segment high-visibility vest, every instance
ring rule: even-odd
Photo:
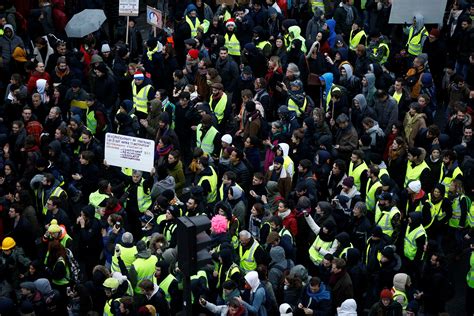
[[[191,32],[191,37],[193,37],[193,38],[197,36],[197,32],[200,25],[201,25],[200,21],[196,16],[195,20],[195,24],[194,25],[191,19],[187,14],[186,16],[186,21],[190,28]]]
[[[107,199],[110,197],[109,195],[101,193],[97,190],[89,195],[89,204],[93,206],[95,209],[96,210],[95,214],[95,218],[99,219],[99,221],[101,217],[100,215],[97,211],[100,207],[100,203],[101,204]]]
[[[436,203],[436,204],[432,202],[432,195],[430,192],[428,195],[428,202],[430,206],[430,223],[429,223],[423,228],[427,229],[432,225],[435,220],[439,221],[443,219],[446,215],[442,208],[443,200],[442,198],[439,202]]]
[[[284,227],[279,231],[279,236],[281,237],[285,236],[289,236],[292,244],[294,244],[294,240],[292,235],[290,231]]]
[[[226,33],[224,37],[225,41],[225,46],[228,50],[229,55],[236,56],[241,56],[241,50],[240,43],[237,38],[235,34],[232,34],[230,38],[229,37],[228,33]]]
[[[325,103],[326,111],[327,112],[328,112],[330,111],[329,107],[332,97],[332,92],[337,91],[341,91],[341,90],[337,85],[333,84],[326,97]]]
[[[165,294],[165,298],[168,302],[169,304],[171,301],[171,297],[169,292],[169,288],[173,281],[177,280],[176,279],[172,273],[168,274],[166,278],[161,281],[159,285],[159,288],[162,289]]]
[[[133,103],[133,105],[136,110],[147,114],[148,112],[148,93],[152,86],[149,84],[141,88],[139,92],[137,94],[137,89],[136,85],[134,81],[132,81]]]
[[[217,174],[212,166],[210,166],[211,172],[212,170],[212,175],[204,176],[202,176],[198,182],[198,186],[201,186],[201,183],[206,180],[209,182],[211,188],[211,192],[208,193],[207,200],[208,203],[212,203],[216,201],[217,197],[217,187],[218,181]]]
[[[411,261],[414,260],[417,250],[416,240],[420,237],[423,236],[427,236],[426,232],[422,225],[420,225],[416,228],[409,232],[410,227],[408,224],[406,231],[404,242],[404,253],[405,257]]]
[[[310,7],[313,13],[315,12],[316,8],[319,8],[323,13],[325,12],[324,1],[322,0],[310,0]]]
[[[405,311],[408,305],[408,299],[405,293],[405,292],[400,291],[394,288],[392,288],[393,298],[394,301],[399,302],[397,299],[398,296],[402,296],[403,298],[403,302],[401,303],[403,311],[404,309]]]
[[[259,42],[256,46],[256,48],[257,48],[263,51],[263,49],[264,49],[266,45],[271,45],[269,41],[263,41]]]
[[[461,206],[461,199],[468,199],[465,195],[461,195],[457,197],[452,201],[452,215],[449,221],[449,226],[454,228],[458,228],[460,225],[460,221],[462,213]],[[470,213],[470,209],[471,205],[470,206],[467,200],[468,208],[469,213]]]
[[[227,197],[228,196],[224,196],[224,184],[222,183],[219,189],[219,200],[222,201],[226,199]],[[243,190],[238,183],[234,183],[236,184],[233,184],[233,186],[236,186],[243,191]]]
[[[369,257],[369,253],[372,246],[373,245],[369,242],[372,238],[373,237],[369,237],[369,240],[368,238],[367,243],[366,253],[365,262],[366,266],[368,263]],[[380,261],[382,257],[381,251],[377,251],[377,259],[380,265]]]
[[[344,248],[339,255],[339,258],[345,258],[346,255],[347,257],[347,251],[352,248],[354,248],[353,244],[351,243],[350,242],[350,246]]]
[[[208,280],[207,273],[203,270],[199,270],[196,275],[191,276],[190,278],[191,282],[194,280],[198,280],[202,278],[206,279],[205,280],[205,287],[208,288]],[[191,296],[193,305],[195,300],[194,294],[192,291]]]
[[[47,199],[45,201],[45,194],[43,190],[42,199],[42,204],[43,206],[42,211],[43,215],[46,215],[47,211],[47,200],[51,198],[52,197],[59,197],[63,192],[66,193],[60,186],[55,187]]]
[[[381,65],[385,64],[388,59],[390,54],[390,50],[389,46],[385,43],[379,43],[378,47],[373,48],[373,53],[376,54],[381,47],[385,47],[386,49],[385,54],[380,62]]]
[[[422,48],[423,48],[421,43],[423,35],[424,36],[428,36],[428,33],[425,27],[421,30],[415,35],[413,34],[414,32],[414,28],[410,27],[408,39],[407,43],[408,49],[408,53],[414,56],[417,56],[422,53]]]
[[[232,263],[232,264],[226,272],[225,277],[225,281],[227,281],[231,279],[232,275],[233,275],[236,273],[240,273],[240,269],[238,265],[234,263]],[[222,285],[220,283],[222,271],[222,263],[219,267],[218,274],[218,279],[216,287],[218,288]]]
[[[197,147],[202,149],[204,153],[208,154],[209,155],[213,153],[214,151],[214,142],[215,138],[218,133],[218,130],[213,126],[211,126],[207,131],[203,138],[202,135],[202,125],[201,123],[197,126],[196,133],[196,145]]]
[[[225,112],[227,105],[227,101],[228,99],[226,93],[223,93],[218,102],[217,103],[213,102],[213,96],[211,95],[209,100],[209,104],[211,109],[216,116],[218,124],[219,122],[220,124],[224,117]]]
[[[391,222],[393,218],[396,214],[401,214],[399,210],[396,206],[394,206],[389,210],[391,211],[382,211],[380,208],[378,202],[376,206],[375,217],[375,223],[382,228],[382,232],[390,237],[392,236],[394,230]]]
[[[166,240],[169,242],[171,241],[171,238],[177,226],[177,224],[175,223],[173,223],[169,225],[165,225],[163,232],[163,234]]]
[[[58,279],[53,279],[51,280],[53,284],[58,285],[60,286],[69,284],[70,280],[70,269],[68,265],[63,257],[59,257],[55,265],[59,262],[61,262],[64,264],[66,272],[66,274],[62,279],[56,280]]]
[[[90,111],[88,107],[87,109],[86,120],[87,129],[90,130],[93,135],[95,135],[97,131],[97,120],[95,116],[95,111]],[[106,124],[101,131],[105,131],[107,127]]]
[[[376,182],[369,181],[369,182],[366,187],[366,206],[367,210],[373,212],[375,208],[376,203],[376,199],[375,195],[378,188],[382,187],[382,185],[378,179],[377,178]]]
[[[471,251],[470,260],[470,269],[466,277],[466,279],[467,283],[470,288],[474,288],[474,252]]]
[[[360,42],[363,36],[365,36],[367,41],[367,35],[364,30],[361,30],[354,35],[353,34],[354,31],[352,30],[351,29],[349,41],[350,47],[351,50],[355,51],[358,45],[361,44]],[[365,46],[367,46],[367,42],[365,40],[365,43],[361,43]]]
[[[389,172],[387,168],[381,168],[379,171],[379,173],[378,178],[380,179],[383,175],[387,175],[389,178],[390,176]]]
[[[138,210],[142,213],[146,212],[150,207],[152,203],[152,199],[150,195],[151,194],[146,194],[143,187],[144,179],[142,179],[140,184],[138,185],[137,190],[137,198]]]
[[[295,112],[297,117],[300,117],[302,113],[305,113],[308,100],[307,102],[307,97],[305,97],[302,107],[300,108],[293,99],[289,98],[288,103],[288,109],[289,111],[293,111]]]
[[[332,246],[334,241],[327,241],[327,242],[322,240],[319,235],[318,235],[313,243],[309,249],[309,254],[310,258],[315,265],[319,265],[325,257],[316,249],[319,248],[323,249],[327,251],[329,251],[330,250]]]
[[[471,207],[470,205],[469,210],[467,217],[467,223],[469,227],[474,228],[474,204],[471,203]]]
[[[61,240],[60,238],[60,243],[64,248],[68,248],[67,245],[70,239],[72,242],[72,237],[66,233],[66,234]]]
[[[352,176],[354,179],[354,184],[359,191],[361,190],[361,174],[368,169],[368,167],[364,161],[361,164],[354,168],[354,163],[351,161],[349,165],[349,171],[348,176]]]
[[[107,300],[104,306],[103,312],[103,316],[113,316],[115,315],[112,311],[111,309],[113,304],[115,301],[119,302],[120,298],[114,298],[116,299],[111,299]]]
[[[156,256],[152,255],[150,257],[146,259],[142,258],[136,258],[132,265],[133,265],[137,274],[137,283],[134,289],[135,293],[140,294],[141,292],[139,285],[141,281],[147,279],[151,281],[152,281],[155,271],[155,265],[158,260]]]
[[[120,249],[121,256],[120,254],[120,256],[126,267],[128,271],[135,260],[135,255],[137,254],[137,250],[136,246],[129,247],[125,247],[121,244],[117,244],[117,245]],[[119,272],[121,271],[119,265],[118,258],[115,252],[112,258],[111,269],[112,272]]]
[[[412,162],[408,161],[407,166],[407,168],[405,178],[404,186],[407,187],[408,183],[412,181],[419,180],[422,173],[425,169],[431,170],[430,169],[430,168],[426,162],[424,161],[414,167],[412,167]]]
[[[445,186],[446,190],[446,192],[448,191],[450,183],[458,176],[461,175],[462,177],[463,173],[459,166],[458,166],[455,168],[450,176],[444,174],[445,165],[444,162],[442,164],[440,178],[439,177],[439,182]]]
[[[244,252],[243,253],[243,249],[242,245],[239,246],[240,268],[246,273],[250,271],[255,271],[257,267],[257,263],[256,263],[254,255],[256,250],[260,245],[254,238],[252,246]]]

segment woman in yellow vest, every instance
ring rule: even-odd
[[[466,315],[473,315],[474,313],[474,242],[472,241],[470,245],[470,256],[469,263],[470,267],[468,272],[466,276],[467,285],[466,294]]]
[[[391,291],[392,291],[393,295],[393,300],[401,304],[403,309],[405,311],[408,305],[409,301],[406,294],[407,290],[411,285],[411,280],[410,276],[405,273],[398,273],[394,276],[393,281],[393,287]]]
[[[456,253],[462,249],[464,241],[464,230],[468,225],[468,219],[470,212],[471,204],[471,200],[465,194],[462,182],[460,180],[454,179],[450,184],[448,192],[448,198],[451,203],[452,209],[452,215],[448,222],[449,228],[449,236],[455,239],[453,252]]]
[[[71,279],[71,273],[66,251],[66,248],[60,244],[59,240],[52,240],[48,245],[48,250],[47,257],[45,263],[46,267],[51,271],[52,278],[51,281],[53,288],[57,289],[60,293],[66,295],[66,290],[70,283]]]
[[[452,205],[448,198],[445,195],[445,187],[442,183],[438,183],[433,190],[433,192],[429,193],[427,202],[429,203],[430,207],[430,221],[424,224],[424,226],[427,231],[428,236],[437,240],[439,245],[441,245],[442,238],[446,232],[447,224],[452,215]]]
[[[197,36],[198,34],[198,30],[201,25],[201,23],[198,17],[197,16],[197,7],[193,4],[192,3],[187,6],[185,20],[189,27],[191,36],[193,38]]]
[[[331,221],[327,221],[320,227],[314,220],[312,216],[307,212],[305,212],[305,219],[308,225],[311,229],[316,235],[316,237],[309,249],[309,255],[312,262],[314,266],[318,266],[323,260],[326,254],[334,254],[338,247],[338,241],[335,240],[335,234],[336,228],[335,224]]]
[[[283,166],[288,174],[292,177],[293,177],[294,173],[294,165],[293,161],[289,156],[289,152],[290,146],[286,143],[279,143],[276,152],[276,156],[282,156],[284,160]]]

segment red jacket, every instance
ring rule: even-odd
[[[293,237],[294,237],[297,235],[298,231],[297,221],[295,212],[296,211],[292,210],[289,215],[284,218],[283,221],[283,226],[287,229],[289,230]]]

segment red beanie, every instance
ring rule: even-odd
[[[393,298],[393,292],[392,294],[391,290],[387,289],[383,289],[380,294],[380,299],[388,299],[392,300]]]
[[[196,49],[192,49],[188,51],[189,56],[193,59],[198,59],[199,52],[200,51]]]

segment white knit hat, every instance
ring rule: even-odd
[[[421,189],[421,182],[418,180],[414,180],[416,181],[413,181],[408,184],[408,188],[415,193],[419,193]]]
[[[230,134],[226,134],[221,137],[221,141],[226,143],[230,145],[231,144],[232,144],[233,139],[231,135]]]
[[[111,52],[111,48],[110,48],[109,44],[106,43],[102,45],[101,50],[102,53],[109,52]]]
[[[284,303],[280,305],[279,310],[280,316],[293,316],[293,311],[292,307],[288,304],[286,303]]]

